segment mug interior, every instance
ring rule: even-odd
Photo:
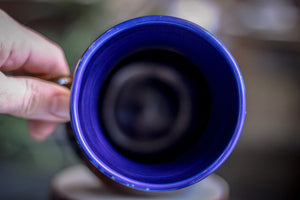
[[[135,19],[116,26],[98,38],[89,48],[83,56],[77,67],[72,88],[71,109],[71,120],[77,141],[82,150],[91,163],[107,176],[120,183],[137,189],[157,191],[177,189],[194,183],[204,178],[215,170],[229,155],[236,143],[242,128],[245,112],[245,105],[244,88],[241,76],[237,66],[227,49],[213,36],[198,26],[186,21],[170,17],[152,16]],[[99,97],[106,79],[113,68],[123,59],[135,52],[143,51],[149,49],[159,49],[173,51],[185,57],[198,67],[206,81],[211,95],[211,110],[207,126],[200,139],[182,155],[168,162],[147,164],[129,158],[120,153],[111,143],[105,135],[103,126],[99,122]]]

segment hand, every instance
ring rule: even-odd
[[[43,140],[55,130],[59,122],[65,122],[69,120],[69,108],[70,90],[52,83],[28,76],[25,74],[48,74],[69,75],[69,69],[63,51],[59,46],[48,40],[39,34],[21,25],[10,17],[0,9],[0,99],[0,113],[4,113],[29,119],[28,124],[30,135],[37,140]],[[9,71],[13,76],[7,76],[2,72]]]

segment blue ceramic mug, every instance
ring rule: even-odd
[[[83,55],[77,66],[71,90],[71,122],[76,142],[86,161],[95,171],[118,183],[135,189],[147,191],[163,191],[174,190],[188,186],[203,179],[213,172],[222,164],[232,151],[241,133],[244,121],[246,106],[245,89],[241,74],[233,57],[223,44],[214,36],[199,26],[183,19],[165,16],[146,16],[124,22],[110,29],[93,42]]]

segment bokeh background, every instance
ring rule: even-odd
[[[73,71],[79,58],[92,41],[109,28],[123,21],[139,16],[156,14],[171,15],[187,19],[200,25],[217,35],[230,50],[236,59],[242,72],[246,86],[247,98],[247,114],[244,129],[236,148],[228,159],[216,172],[226,180],[230,187],[230,199],[235,200],[271,199],[276,200],[300,199],[300,21],[300,2],[296,0],[99,0],[34,0],[21,1],[9,0],[5,1],[0,0],[0,7],[17,20],[37,31],[59,44],[64,49],[71,71]],[[43,142],[35,142],[29,137],[25,120],[5,115],[0,115],[0,199],[49,199],[51,178],[62,169],[80,162],[66,137],[63,125],[47,140]]]

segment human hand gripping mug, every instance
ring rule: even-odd
[[[165,191],[179,189],[193,184],[203,179],[212,173],[222,164],[232,151],[241,133],[245,117],[246,107],[245,89],[242,77],[237,64],[228,50],[216,37],[199,26],[183,19],[166,16],[147,16],[130,20],[119,24],[107,31],[93,42],[83,55],[78,63],[74,76],[71,91],[70,113],[73,135],[87,165],[91,167],[96,174],[128,187],[139,190],[148,191]]]

